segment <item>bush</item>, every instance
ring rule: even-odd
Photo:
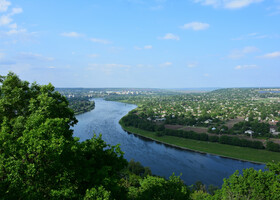
[[[271,151],[280,152],[280,145],[275,143],[271,141],[268,141],[267,143],[267,147],[266,145],[267,150]]]

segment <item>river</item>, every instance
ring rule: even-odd
[[[237,170],[241,170],[244,168],[264,169],[265,166],[248,162],[241,161],[208,154],[203,154],[191,151],[182,150],[138,137],[123,130],[119,124],[119,120],[131,110],[137,107],[134,105],[110,101],[106,101],[102,99],[94,99],[95,103],[95,109],[89,112],[76,116],[79,122],[74,128],[74,136],[79,137],[81,141],[91,138],[94,133],[98,134],[102,133],[102,138],[109,144],[113,145],[120,144],[121,150],[125,153],[124,156],[128,161],[133,159],[142,163],[142,165],[150,167],[153,174],[163,176],[167,178],[174,172],[176,176],[182,174],[181,178],[188,185],[193,184],[197,181],[201,181],[207,185],[213,184],[214,185],[221,186],[224,178],[228,177]]]

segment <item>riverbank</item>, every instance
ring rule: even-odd
[[[69,107],[73,110],[75,115],[79,115],[90,111],[94,109],[95,107],[95,103],[94,101],[84,100],[77,99],[69,101]]]
[[[235,146],[216,143],[195,140],[177,137],[171,136],[158,136],[153,132],[147,131],[132,127],[127,127],[120,123],[123,129],[128,132],[165,144],[171,146],[182,149],[194,151],[201,153],[209,153],[215,155],[244,161],[248,161],[257,163],[262,164],[273,161],[280,162],[280,153],[263,150]]]
[[[76,111],[76,113],[74,110],[74,115],[77,115],[84,114],[84,113],[92,111],[94,108],[94,107],[90,108],[89,108],[85,110],[80,111]]]

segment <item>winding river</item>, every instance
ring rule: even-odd
[[[102,99],[94,99],[95,103],[95,109],[89,112],[76,116],[79,122],[74,128],[74,136],[79,137],[81,141],[91,138],[95,132],[96,134],[102,133],[102,138],[109,144],[113,145],[120,144],[121,149],[125,153],[124,156],[127,160],[133,159],[142,163],[142,165],[150,167],[153,174],[159,175],[167,178],[174,172],[176,176],[182,173],[181,177],[187,185],[193,184],[198,180],[207,185],[211,184],[221,186],[224,178],[228,177],[237,170],[241,170],[244,168],[248,168],[252,167],[256,169],[264,169],[264,165],[230,159],[208,154],[203,154],[186,150],[182,150],[164,145],[156,142],[144,139],[124,131],[119,124],[119,120],[131,110],[137,107],[135,105],[122,103],[118,102],[106,101]]]

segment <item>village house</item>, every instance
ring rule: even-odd
[[[255,132],[251,130],[247,130],[243,133],[251,135]]]

